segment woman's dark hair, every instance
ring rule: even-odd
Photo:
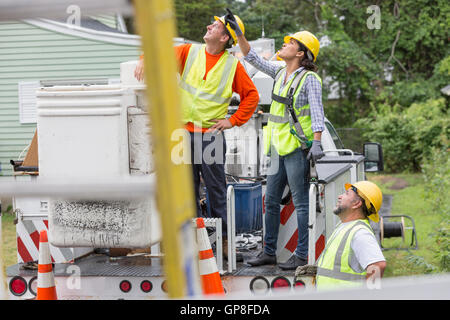
[[[300,64],[303,67],[308,70],[316,72],[318,69],[318,67],[314,64],[313,60],[314,58],[312,53],[307,49],[305,45],[304,45],[298,41],[297,41],[299,44],[299,52],[302,51],[304,52],[304,55],[302,60]]]

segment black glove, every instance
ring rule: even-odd
[[[243,33],[233,14],[230,9],[226,9],[228,13],[229,14],[225,15],[224,21],[225,19],[225,25],[228,24],[230,25],[231,29],[235,30],[236,36],[240,36],[244,34]]]
[[[317,140],[313,140],[312,143],[312,145],[307,156],[307,160],[311,160],[312,158],[313,162],[315,162],[324,156],[326,156],[325,155],[322,149],[321,142],[322,141]]]

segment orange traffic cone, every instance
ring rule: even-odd
[[[197,239],[199,250],[199,273],[200,273],[203,291],[204,294],[224,294],[224,290],[214,255],[211,246],[205,226],[203,218],[197,218],[196,222],[197,224]]]
[[[36,300],[57,300],[57,296],[53,272],[52,268],[52,264],[50,252],[50,248],[48,242],[47,232],[44,230],[40,232],[39,255],[38,274],[37,295]]]

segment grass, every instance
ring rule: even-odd
[[[2,212],[2,228],[1,251],[1,256],[3,260],[3,266],[6,267],[17,263],[17,254],[16,233],[16,229],[14,223],[14,215],[10,212]]]
[[[383,193],[393,195],[393,199],[391,211],[391,215],[399,215],[401,214],[410,216],[414,219],[419,247],[418,250],[398,251],[400,250],[388,250],[383,252],[387,261],[387,267],[385,271],[385,277],[405,276],[440,272],[439,266],[440,262],[437,253],[440,249],[435,237],[437,232],[438,226],[442,220],[442,216],[433,212],[431,208],[430,203],[426,196],[424,179],[422,174],[397,174],[389,175],[371,174],[368,178],[379,185]],[[384,248],[388,247],[398,245],[399,241],[392,238],[383,242]],[[408,236],[407,243],[411,240]]]

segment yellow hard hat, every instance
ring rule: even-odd
[[[284,38],[284,42],[287,43],[293,38],[301,43],[312,53],[313,57],[313,61],[315,62],[319,52],[320,46],[319,40],[311,33],[308,31],[301,31],[291,35],[285,36]]]
[[[236,45],[237,41],[237,37],[235,32],[229,25],[225,24],[225,16],[220,17],[216,16],[214,16],[214,17],[216,21],[218,20],[222,22],[226,27],[227,29],[234,41],[234,45]],[[234,15],[235,18],[243,34],[245,34],[245,28],[244,24],[240,18],[236,15]]]
[[[352,187],[356,188],[356,193],[365,200],[365,205],[368,210],[370,215],[368,216],[371,220],[375,222],[379,222],[379,216],[378,212],[381,207],[382,203],[382,193],[379,187],[375,183],[368,181],[360,181],[353,184],[348,184],[350,183],[345,184],[345,189],[347,190]]]

